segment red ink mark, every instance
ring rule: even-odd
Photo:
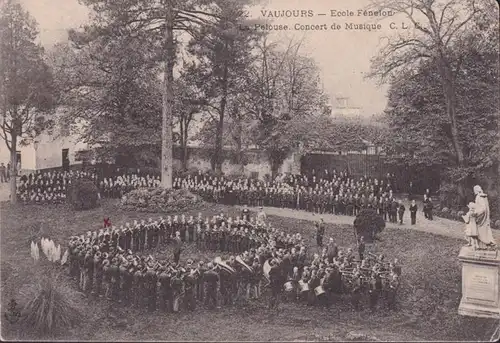
[[[104,228],[109,227],[111,227],[111,223],[109,217],[108,218],[104,218]]]

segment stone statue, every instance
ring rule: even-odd
[[[475,201],[468,204],[469,212],[462,217],[466,224],[466,232],[465,232],[468,243],[474,250],[487,250],[496,249],[496,244],[492,234],[492,230],[490,224],[489,204],[487,196],[479,185],[477,185],[473,188],[475,196]]]

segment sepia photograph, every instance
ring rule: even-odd
[[[0,333],[2,341],[191,342],[367,342],[500,341],[500,46],[499,3],[491,0],[0,0]]]

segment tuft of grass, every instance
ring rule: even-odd
[[[71,328],[79,319],[81,314],[74,300],[77,292],[60,282],[59,274],[50,273],[42,276],[33,284],[28,293],[28,301],[25,305],[22,312],[22,324],[28,329],[41,336],[54,336],[63,330]]]

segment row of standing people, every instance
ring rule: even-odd
[[[286,240],[282,239],[285,235],[280,231],[261,224],[252,224],[248,221],[230,224],[229,219],[220,216],[215,218],[213,232],[223,231],[224,227],[234,228],[243,228],[242,235],[249,235],[249,228],[260,232],[264,240],[250,245],[237,257],[230,257],[226,264],[220,260],[216,263],[200,261],[196,267],[191,260],[184,266],[179,265],[179,257],[182,250],[182,240],[180,231],[175,231],[175,235],[163,242],[173,241],[174,245],[174,262],[155,260],[151,255],[147,258],[137,255],[130,249],[126,251],[119,244],[126,244],[126,238],[120,239],[122,235],[127,236],[126,232],[113,230],[102,231],[98,234],[88,233],[87,237],[74,237],[70,243],[70,273],[77,278],[83,291],[92,292],[99,296],[105,296],[110,300],[143,306],[147,305],[150,310],[156,310],[157,305],[162,309],[177,312],[181,303],[186,305],[186,309],[194,309],[197,300],[211,308],[218,302],[213,299],[220,298],[219,304],[233,303],[238,299],[248,299],[252,297],[260,297],[262,277],[266,261],[272,261],[267,278],[273,289],[275,273],[270,270],[277,265],[282,271],[280,294],[288,282],[298,275],[308,282],[309,268],[305,264],[306,254],[300,236],[292,235],[297,239],[294,246],[290,241],[287,246],[281,247]],[[345,256],[342,263],[336,261],[337,257],[330,254],[330,261],[325,254],[324,265],[318,263],[316,256],[311,268],[326,281],[327,268],[346,267],[353,261]],[[228,250],[229,245],[222,243],[212,245],[208,235],[201,234],[193,238],[200,248],[221,251]],[[142,244],[148,247],[153,247],[158,244],[153,235],[144,234],[144,237],[131,235],[131,247],[140,249]],[[164,226],[161,221],[135,223],[136,230],[141,233],[141,227],[149,227],[150,231],[155,232],[154,226]],[[208,224],[202,231],[212,232]],[[316,274],[311,272],[312,280]],[[324,285],[329,293],[330,288]],[[295,274],[296,269],[301,271]]]

